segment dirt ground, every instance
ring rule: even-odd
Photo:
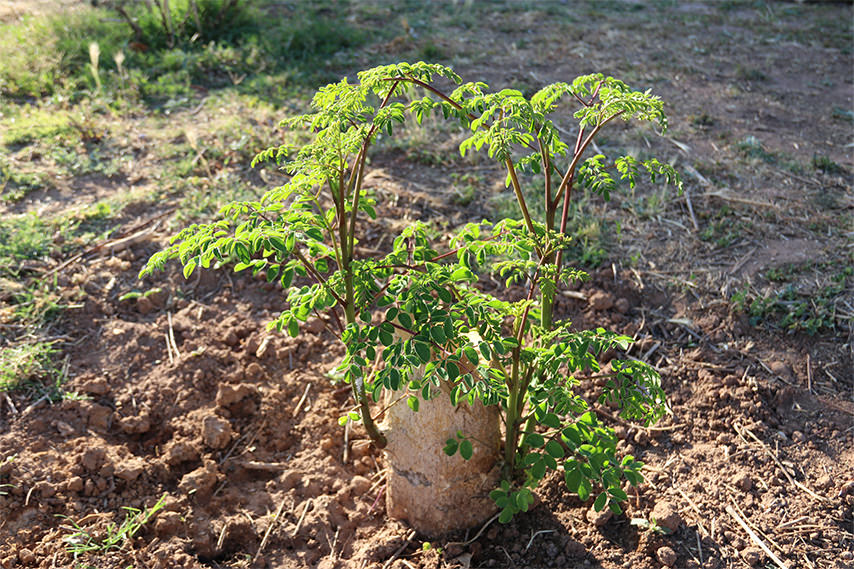
[[[852,111],[854,107],[851,34],[834,37],[827,22],[853,21],[851,3],[719,2],[643,3],[583,3],[574,22],[533,8],[516,14],[511,26],[496,12],[488,30],[451,25],[432,40],[466,79],[483,79],[494,87],[533,88],[595,70],[650,87],[666,101],[671,127],[664,139],[624,129],[598,142],[605,151],[637,144],[636,150],[668,159],[685,174],[686,194],[651,205],[657,190],[648,186],[594,207],[607,220],[620,222],[620,236],[589,282],[561,298],[556,310],[581,328],[602,325],[638,339],[630,354],[658,367],[673,412],[651,429],[616,422],[621,450],[644,460],[647,482],[635,491],[621,516],[600,515],[566,491],[558,475],[545,481],[535,507],[506,526],[498,523],[429,540],[384,515],[384,462],[359,428],[339,428],[337,419],[352,407],[350,391],[327,376],[344,352],[318,319],[298,339],[265,332],[284,300],[272,284],[224,272],[207,272],[186,282],[175,266],[145,283],[162,290],[144,298],[120,300],[121,292],[140,287],[135,277],[146,259],[167,241],[169,231],[160,228],[115,254],[92,254],[55,272],[61,290],[74,304],[57,325],[69,380],[64,389],[81,395],[55,404],[29,400],[14,392],[0,398],[0,485],[0,528],[0,567],[195,568],[210,567],[402,569],[502,567],[619,569],[771,567],[838,569],[854,567],[854,367],[852,278],[829,326],[812,335],[787,331],[737,310],[731,299],[739,289],[770,285],[769,271],[794,271],[799,282],[820,286],[829,274],[852,265]],[[381,206],[380,220],[444,218],[451,225],[479,217],[492,186],[478,187],[479,197],[464,207],[448,203],[451,173],[466,171],[464,162],[435,168],[388,147],[376,155],[373,183],[381,195],[398,196]],[[105,536],[109,525],[123,522],[127,508],[149,509],[163,497],[162,508],[123,549],[71,557],[67,544]],[[170,210],[170,203],[123,209],[123,228],[129,233]],[[408,34],[393,45],[375,47],[391,52],[418,40]],[[198,115],[178,112],[175,121],[205,121],[206,108]],[[377,22],[394,15],[387,6],[375,12]],[[41,207],[37,193],[24,207],[34,211]],[[631,522],[654,519],[661,531]]]

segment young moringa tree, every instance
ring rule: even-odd
[[[581,155],[602,127],[617,117],[664,121],[659,100],[647,94],[634,92],[618,81],[595,76],[547,87],[528,101],[517,90],[488,94],[483,83],[463,84],[447,96],[432,84],[437,77],[460,85],[460,79],[450,68],[424,63],[402,63],[360,72],[357,85],[344,80],[319,90],[312,101],[313,112],[283,122],[290,127],[308,127],[314,139],[298,150],[282,146],[263,151],[254,161],[276,160],[291,177],[287,184],[270,190],[258,201],[237,202],[224,207],[217,222],[190,226],[174,237],[170,247],[151,258],[142,275],[177,257],[188,277],[196,267],[227,264],[279,281],[287,292],[287,307],[270,326],[295,336],[309,315],[327,313],[347,353],[340,367],[359,408],[346,419],[361,420],[374,443],[381,449],[394,437],[394,423],[384,433],[372,416],[372,404],[385,392],[400,392],[415,416],[430,416],[438,436],[434,452],[450,455],[462,465],[500,471],[503,481],[491,494],[505,522],[532,503],[532,490],[550,469],[563,465],[568,488],[585,500],[600,486],[595,506],[619,510],[618,502],[627,498],[621,481],[638,484],[640,464],[631,457],[617,460],[613,431],[601,425],[574,388],[585,377],[608,377],[604,398],[618,403],[623,418],[651,423],[666,410],[656,371],[641,362],[613,360],[608,374],[589,375],[601,371],[596,356],[611,347],[626,349],[631,339],[601,330],[575,331],[568,322],[553,322],[554,293],[562,282],[585,277],[582,272],[564,267],[561,256],[572,239],[565,234],[571,190],[580,183],[606,195],[614,183],[599,156],[581,162]],[[473,130],[461,150],[485,147],[506,166],[523,219],[465,226],[451,242],[452,250],[441,255],[434,249],[424,225],[416,222],[395,238],[388,254],[380,258],[358,257],[356,245],[366,217],[374,218],[376,204],[364,186],[368,150],[380,135],[388,135],[411,114],[420,122],[425,113],[440,109]],[[424,523],[409,516],[409,522],[429,533],[475,523],[491,513],[480,502],[472,515],[472,501],[450,495],[438,507],[445,518]],[[572,152],[547,116],[567,94],[580,101],[580,130]],[[545,221],[532,219],[516,172],[540,168],[544,175]],[[423,489],[425,496],[409,495],[408,500],[438,499],[430,472],[420,472],[403,452],[390,454],[393,470]],[[475,286],[485,270],[528,287],[522,299],[495,298]],[[640,168],[672,178],[676,175],[667,165],[624,157],[616,163],[621,175],[632,183]],[[504,428],[461,426],[453,408],[464,406],[476,417],[503,422]],[[450,402],[450,412],[418,413],[437,399]],[[514,161],[512,153],[525,147],[535,151]],[[570,160],[564,173],[555,163]]]
[[[545,87],[527,100],[517,89],[488,93],[484,83],[464,83],[448,94],[412,75],[404,79],[422,88],[428,95],[409,104],[418,122],[430,112],[440,107],[445,117],[456,118],[473,133],[459,146],[463,157],[470,149],[483,150],[507,169],[506,185],[512,186],[528,234],[556,235],[533,245],[534,257],[520,264],[521,257],[493,265],[508,282],[528,282],[530,300],[537,290],[540,301],[515,314],[513,330],[520,344],[526,335],[533,335],[532,348],[554,342],[568,323],[555,325],[553,310],[556,291],[562,279],[586,277],[583,273],[563,270],[561,238],[565,240],[573,190],[579,185],[608,199],[616,183],[601,154],[581,160],[599,132],[615,119],[653,122],[666,130],[667,123],[662,101],[650,93],[633,90],[621,81],[597,73],[576,78],[572,84],[556,83]],[[530,487],[542,478],[543,462],[550,466],[565,455],[554,440],[545,454],[528,452],[542,440],[532,429],[548,415],[547,427],[553,426],[552,409],[565,409],[551,401],[546,405],[536,388],[547,380],[546,362],[525,358],[519,345],[511,353],[504,420],[505,427],[504,462],[516,468],[520,458]],[[602,399],[619,403],[622,417],[649,422],[657,420],[665,408],[656,372],[642,363],[614,361]],[[595,505],[600,510],[606,503],[616,512],[623,492],[589,467],[596,466],[601,458],[613,465],[614,434],[608,428],[599,432],[601,457],[581,463],[571,460],[566,463],[566,482],[582,498],[590,492],[589,480],[596,480],[608,491],[600,493]],[[654,184],[660,176],[681,191],[681,179],[673,167],[654,158],[642,161],[628,155],[615,159],[613,167],[633,188],[640,173],[644,170]],[[549,117],[566,97],[579,105],[573,116],[579,121],[573,146],[562,141],[559,130]],[[542,174],[543,219],[533,220],[520,180],[520,173]],[[527,496],[527,489],[510,496],[503,485],[495,494],[505,520],[524,507],[513,502],[513,497]],[[573,381],[572,373],[586,369],[599,369],[595,359],[577,368],[569,361],[557,367]],[[539,312],[539,327],[529,328],[530,314]],[[640,477],[629,469],[626,474],[633,485]],[[571,431],[560,435],[569,448]],[[456,442],[449,440],[448,452],[454,452]],[[626,337],[613,341],[625,347]],[[594,416],[587,413],[580,416],[596,421]],[[586,404],[573,411],[586,411]],[[569,164],[561,172],[560,163]],[[469,234],[470,242],[479,242]]]

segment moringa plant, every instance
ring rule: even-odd
[[[609,348],[627,349],[631,339],[602,329],[579,331],[554,317],[554,294],[563,283],[587,277],[582,271],[564,265],[562,256],[572,239],[566,232],[571,195],[579,185],[607,196],[616,183],[602,155],[581,159],[599,130],[617,118],[665,122],[659,98],[630,89],[622,82],[596,74],[546,87],[529,99],[513,89],[490,94],[484,83],[464,83],[449,67],[421,62],[383,66],[359,73],[356,85],[344,80],[320,89],[311,102],[312,112],[283,121],[283,126],[308,129],[312,141],[301,147],[277,146],[260,153],[253,162],[276,161],[291,177],[285,185],[270,190],[258,201],[236,202],[223,207],[217,221],[189,226],[174,237],[169,247],[151,258],[141,276],[177,257],[187,278],[196,268],[229,265],[279,282],[286,292],[287,306],[270,326],[295,337],[306,318],[325,313],[347,352],[339,368],[359,408],[343,420],[361,421],[373,442],[382,449],[387,440],[371,413],[384,391],[400,392],[413,412],[445,388],[453,405],[479,402],[500,408],[503,424],[502,481],[492,494],[504,523],[533,503],[532,490],[550,470],[562,468],[568,488],[585,501],[596,489],[595,507],[620,511],[619,502],[626,499],[622,483],[639,484],[641,464],[629,456],[617,459],[614,431],[601,423],[576,388],[582,379],[607,379],[600,401],[616,403],[622,418],[651,424],[665,412],[665,399],[656,370],[641,362],[612,360],[609,371],[603,372],[596,357]],[[412,116],[418,124],[431,111],[460,122],[472,134],[460,145],[461,152],[483,149],[502,164],[519,203],[522,218],[467,225],[457,232],[443,253],[430,237],[427,225],[416,221],[396,236],[385,256],[360,256],[357,246],[367,218],[376,218],[376,201],[365,186],[368,150],[381,136],[392,136],[396,127]],[[614,162],[620,177],[633,184],[640,171],[678,183],[678,175],[667,164],[625,156]],[[572,147],[564,143],[549,116],[563,98],[577,101],[578,134]],[[541,173],[545,219],[532,218],[520,181],[522,173]],[[444,453],[469,459],[480,442],[459,431],[445,443]],[[477,286],[480,277],[490,272],[506,279],[507,289],[491,295]],[[448,94],[436,86],[442,82],[458,85]]]

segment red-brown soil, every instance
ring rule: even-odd
[[[736,213],[723,221],[743,228],[739,236],[724,245],[696,238],[685,198],[673,199],[664,211],[623,226],[631,243],[615,245],[615,259],[640,254],[640,264],[618,261],[593,271],[593,279],[562,299],[556,310],[581,328],[602,325],[638,339],[630,354],[659,368],[673,413],[648,430],[616,422],[621,449],[644,460],[647,482],[631,495],[624,516],[602,516],[566,492],[557,474],[540,487],[535,508],[504,526],[497,523],[433,540],[429,548],[402,523],[385,518],[383,463],[359,428],[346,431],[336,420],[353,406],[349,390],[328,375],[344,352],[318,319],[296,340],[264,330],[283,302],[278,288],[223,271],[184,280],[174,266],[146,283],[164,290],[143,300],[118,300],[121,293],[140,287],[135,277],[148,256],[165,243],[166,233],[112,256],[90,256],[58,272],[60,290],[73,305],[57,323],[67,361],[66,391],[80,395],[53,405],[14,393],[0,399],[0,567],[194,568],[207,567],[410,569],[465,567],[695,568],[778,567],[758,545],[761,541],[790,568],[854,568],[854,377],[850,322],[818,335],[792,334],[751,325],[727,300],[744,282],[784,263],[829,259],[850,263],[851,123],[831,119],[831,108],[852,108],[851,51],[798,37],[757,44],[742,41],[766,12],[743,6],[679,35],[665,25],[636,28],[629,13],[595,25],[587,43],[565,41],[546,21],[540,45],[524,35],[537,24],[520,15],[518,31],[479,37],[479,50],[495,58],[491,66],[479,58],[457,67],[470,79],[485,79],[498,88],[514,81],[537,85],[592,70],[635,72],[634,81],[650,82],[668,103],[676,146],[651,139],[653,153],[666,150],[686,175],[701,230],[712,226],[723,207]],[[385,220],[442,216],[454,223],[481,215],[477,205],[452,207],[436,182],[447,182],[447,172],[399,163],[402,157],[387,151],[377,158],[379,189],[402,198],[383,212]],[[83,530],[98,540],[132,508],[150,508],[165,495],[165,507],[123,548],[72,557],[68,539]],[[819,153],[842,165],[843,173],[792,173],[774,165],[739,158],[735,143],[755,134],[768,149],[804,161]],[[819,34],[820,21],[779,16],[786,4],[773,2],[779,33]],[[852,19],[850,4],[810,7],[823,18]],[[715,14],[715,3],[679,4],[680,13]],[[160,212],[126,210],[124,222],[128,228]],[[436,41],[450,53],[467,51],[454,34]],[[668,534],[631,524],[632,518],[654,519]],[[585,394],[595,396],[597,385],[584,385]],[[628,198],[608,207],[629,209]],[[745,521],[757,538],[753,540],[737,519]],[[529,47],[506,51],[524,39]],[[178,352],[166,348],[171,334]],[[820,88],[825,75],[836,82]]]

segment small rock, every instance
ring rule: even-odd
[[[98,470],[105,461],[106,453],[103,448],[88,448],[83,454],[80,461],[81,464],[87,471],[92,472]]]
[[[594,310],[601,311],[607,310],[613,307],[615,302],[613,295],[610,294],[603,291],[597,291],[590,296],[588,301]]]
[[[154,526],[155,533],[161,538],[173,536],[179,533],[183,524],[180,513],[172,511],[165,511],[158,514]]]
[[[759,548],[753,547],[749,547],[742,550],[740,554],[744,561],[751,567],[759,565],[761,561],[763,556],[762,552]]]
[[[629,311],[630,307],[629,301],[625,298],[620,298],[615,302],[614,307],[617,312],[621,314],[625,314]]]
[[[352,492],[353,496],[362,496],[366,494],[369,490],[371,486],[371,482],[368,478],[361,476],[356,476],[352,477],[350,485],[352,488]]]
[[[232,440],[234,433],[229,422],[221,417],[214,415],[208,415],[203,422],[203,440],[206,445],[214,449],[221,449],[226,447]]]
[[[796,443],[801,443],[805,441],[806,440],[806,436],[800,431],[794,431],[791,436],[793,441]]]
[[[149,314],[155,307],[151,300],[147,297],[143,296],[139,296],[136,301],[136,308],[139,313],[145,315]]]
[[[100,431],[104,431],[108,430],[112,421],[113,411],[108,407],[92,403],[84,408],[88,425],[95,430]]]
[[[666,502],[658,502],[651,512],[650,517],[654,519],[659,526],[670,531],[671,533],[677,531],[682,522],[681,516],[672,505]]]
[[[251,362],[246,368],[245,373],[246,379],[252,380],[256,380],[263,379],[265,374],[264,369],[261,365],[256,362]],[[257,349],[257,346],[256,348],[252,350],[253,354]]]
[[[166,462],[172,466],[176,466],[184,462],[196,461],[199,457],[199,454],[195,447],[191,444],[183,441],[179,441],[172,444],[166,451]]]
[[[791,368],[784,362],[776,360],[769,363],[769,369],[775,374],[783,378],[784,379],[789,380],[793,377]]]
[[[36,559],[35,554],[29,549],[25,548],[21,548],[18,552],[18,558],[21,563],[25,565],[30,565],[35,563]]]
[[[238,336],[236,332],[233,328],[229,329],[224,338],[225,344],[232,347],[237,345],[239,341]]]
[[[119,478],[126,481],[132,481],[137,479],[141,475],[144,470],[144,463],[139,459],[135,458],[124,462],[117,466],[114,474]]]
[[[331,437],[324,437],[321,441],[320,446],[323,450],[328,451],[335,447],[335,440]]]
[[[80,387],[81,391],[93,395],[101,396],[107,394],[110,390],[110,386],[105,378],[97,378],[85,382]]]
[[[751,477],[745,473],[741,473],[735,477],[733,482],[735,486],[747,492],[753,488],[753,483]]]
[[[72,493],[78,493],[82,491],[84,487],[84,483],[83,479],[79,476],[73,476],[67,481],[66,490]]]
[[[592,506],[586,513],[586,519],[596,527],[602,527],[612,518],[613,514],[609,508],[605,508],[601,511],[597,513]]]
[[[55,485],[50,482],[45,480],[41,480],[34,485],[34,492],[38,492],[41,497],[46,498],[50,498],[56,494],[56,489]]]
[[[659,548],[656,552],[656,557],[664,566],[669,567],[673,567],[677,560],[677,555],[673,549],[667,546]]]
[[[143,415],[125,417],[120,420],[120,427],[123,432],[127,434],[144,434],[151,430],[151,421],[149,416],[147,414]]]
[[[183,476],[179,485],[179,489],[188,494],[194,494],[199,500],[206,500],[210,495],[217,482],[217,477],[218,473],[216,463],[211,460],[206,460],[203,466]]]
[[[325,323],[321,319],[317,318],[311,318],[302,326],[304,330],[310,333],[314,334],[318,334],[323,331],[325,327]]]

